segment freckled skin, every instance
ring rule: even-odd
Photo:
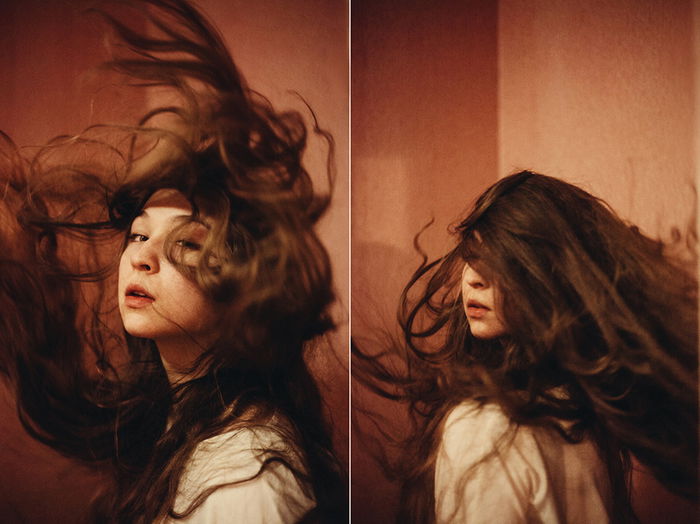
[[[213,304],[196,285],[179,272],[167,259],[164,246],[168,234],[192,213],[191,205],[180,192],[173,190],[158,190],[146,203],[143,214],[135,219],[131,228],[129,240],[120,260],[118,293],[120,314],[126,331],[133,336],[153,339],[159,346],[176,344],[202,346],[211,340],[219,319]],[[155,300],[145,307],[129,307],[125,294],[128,285],[138,285],[145,289]],[[191,233],[186,240],[192,240],[191,236],[206,236],[206,227],[200,226],[201,231]],[[198,256],[193,249],[189,247],[184,257]]]
[[[468,264],[465,264],[463,272],[461,289],[465,312],[472,333],[476,338],[489,339],[500,337],[507,333],[507,328],[502,320],[502,316],[495,298],[495,288],[487,280]],[[469,307],[469,301],[474,301],[486,307],[481,308]]]

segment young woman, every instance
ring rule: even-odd
[[[385,396],[407,402],[417,431],[403,443],[409,447],[399,470],[405,480],[399,522],[625,522],[635,520],[630,504],[630,463],[632,455],[671,491],[695,501],[697,494],[697,283],[694,251],[652,240],[618,218],[604,202],[561,180],[525,171],[500,180],[481,195],[464,221],[456,229],[458,245],[444,257],[422,264],[404,290],[400,311],[404,371],[356,349],[355,375]]]
[[[308,132],[301,114],[274,112],[269,102],[246,87],[217,31],[185,0],[151,0],[134,3],[139,12],[145,9],[153,30],[145,35],[103,11],[121,42],[110,66],[143,86],[166,89],[167,105],[151,110],[136,127],[97,126],[78,137],[56,140],[27,163],[8,140],[3,146],[1,227],[2,245],[0,287],[2,370],[13,388],[22,423],[33,436],[65,454],[94,464],[109,479],[91,505],[95,522],[335,522],[347,519],[346,490],[323,415],[321,396],[307,364],[309,344],[334,328],[329,309],[334,299],[329,257],[314,228],[328,207],[330,197],[317,194],[302,162]],[[332,145],[330,137],[316,126],[313,131]]]

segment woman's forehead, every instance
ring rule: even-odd
[[[192,205],[183,193],[174,189],[160,189],[153,193],[144,206],[143,210],[146,211],[150,208],[168,208],[174,211],[179,211],[190,216],[192,213]]]
[[[138,225],[144,222],[151,225],[158,224],[163,224],[169,227],[179,224],[189,224],[201,227],[203,231],[209,230],[212,226],[206,216],[201,216],[193,217],[193,211],[191,203],[183,193],[174,189],[162,189],[155,192],[148,200],[141,211],[140,215],[133,222]]]

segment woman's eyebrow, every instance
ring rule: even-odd
[[[136,223],[138,223],[148,219],[148,216],[145,211],[135,216],[131,223],[131,228]]]
[[[149,217],[148,212],[144,209],[142,209],[132,220],[132,226],[133,224],[133,223],[140,219],[148,219]]]

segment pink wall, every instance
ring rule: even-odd
[[[499,80],[498,103],[500,176],[527,167],[577,184],[607,201],[624,218],[638,224],[646,233],[668,239],[672,226],[683,228],[696,221],[694,205],[699,163],[698,148],[698,46],[700,34],[698,20],[700,2],[689,0],[598,0],[592,3],[561,0],[500,0],[499,5]],[[665,492],[651,477],[640,470],[635,472],[634,504],[643,522],[692,522],[698,510]]]
[[[87,100],[91,97],[89,68],[96,65],[106,57],[99,40],[100,36],[98,28],[67,2],[34,0],[18,1],[0,2],[0,126],[20,146],[41,145],[59,133],[77,133],[89,124],[97,122],[91,105]],[[109,98],[105,104],[111,104],[114,100]],[[105,100],[100,93],[98,100]]]
[[[7,133],[21,146],[40,145],[59,133],[76,133],[103,115],[93,113],[88,102],[90,77],[85,71],[105,59],[96,29],[66,3],[55,1],[28,0],[0,2],[0,129]],[[96,482],[87,469],[27,437],[17,419],[9,396],[3,386],[0,398],[0,416],[4,422],[0,434],[0,494],[0,520],[8,522],[76,522],[85,514],[86,502],[94,490]],[[108,105],[114,102],[111,94],[103,92],[97,97]]]
[[[693,217],[693,185],[697,169],[694,147],[696,119],[694,77],[697,67],[693,42],[693,0],[598,0],[594,2],[575,2],[564,0],[501,0],[499,7],[499,170],[501,176],[521,168],[530,168],[576,183],[607,200],[622,216],[635,222],[649,233],[666,235],[670,226],[684,226]]]
[[[694,80],[693,87],[694,97],[693,101],[694,107],[694,149],[695,171],[695,179],[697,183],[700,176],[700,67],[697,66],[700,64],[700,0],[693,1],[693,39],[692,43],[693,55],[693,64]],[[700,229],[700,214],[695,213],[698,220],[698,229]]]
[[[238,65],[251,87],[269,98],[277,109],[293,108],[306,114],[306,108],[291,91],[299,92],[314,110],[321,126],[332,133],[335,141],[337,174],[332,207],[320,226],[320,234],[331,255],[339,301],[335,309],[339,330],[331,340],[333,352],[323,345],[316,354],[314,366],[330,407],[336,430],[335,439],[339,454],[347,461],[348,443],[348,367],[347,358],[349,286],[349,145],[348,28],[347,5],[344,1],[306,0],[300,1],[272,0],[249,2],[229,2],[225,0],[201,0],[199,4],[221,31]],[[317,139],[311,141],[307,163],[320,189],[325,189],[325,145]]]
[[[269,97],[277,108],[305,110],[305,106],[287,90],[298,91],[314,109],[322,127],[332,132],[336,143],[337,176],[332,208],[321,224],[320,233],[331,254],[339,303],[335,311],[340,330],[331,338],[332,350],[322,344],[313,361],[335,423],[335,441],[341,458],[347,460],[348,445],[347,308],[349,292],[348,161],[348,19],[346,2],[262,0],[254,2],[230,2],[226,0],[202,0],[199,4],[221,30],[250,86]],[[96,77],[89,69],[105,59],[100,31],[92,18],[82,16],[70,6],[80,2],[59,0],[4,0],[0,5],[0,129],[10,134],[19,145],[41,144],[59,133],[77,133],[90,124],[100,122],[129,122],[145,108],[146,99],[120,96],[109,86],[96,92]],[[3,397],[0,414],[5,422],[0,437],[0,466],[0,519],[4,522],[70,522],[79,520],[94,482],[83,469],[23,435],[9,402]],[[308,166],[316,175],[324,171],[322,143],[311,140]],[[315,177],[321,190],[326,187],[322,176]]]
[[[360,339],[393,322],[398,293],[418,261],[410,248],[413,235],[434,215],[436,222],[425,241],[431,255],[441,254],[449,244],[444,229],[486,185],[518,169],[534,169],[578,184],[609,201],[622,216],[635,222],[651,234],[667,236],[671,226],[685,227],[694,217],[692,188],[700,165],[699,85],[700,3],[696,0],[599,0],[588,2],[568,0],[501,0],[497,2],[442,2],[438,5],[415,2],[355,0],[352,5],[352,253],[353,333]],[[394,510],[396,487],[382,479],[359,439],[353,442],[353,510],[358,522],[385,522]],[[643,522],[692,522],[695,509],[667,494],[645,474],[635,473],[635,505]],[[359,389],[353,392],[353,405],[369,404],[401,425],[395,407],[386,406]]]
[[[436,220],[423,241],[431,256],[439,254],[452,244],[445,230],[480,191],[503,175],[521,168],[532,168],[579,184],[608,200],[621,215],[641,224],[648,232],[661,234],[693,217],[689,182],[696,179],[700,162],[700,8],[699,0],[597,0],[585,3],[571,0],[446,0],[437,4],[412,0],[352,0],[352,261],[353,333],[361,338],[392,322],[399,292],[419,260],[411,248],[413,235],[432,218]],[[336,352],[317,358],[316,367],[327,388],[337,424],[336,440],[342,453],[347,435],[347,380],[345,375],[348,295],[348,138],[347,9],[346,2],[265,0],[252,1],[200,0],[200,4],[221,29],[250,85],[269,97],[278,108],[304,108],[287,90],[301,93],[336,139],[338,173],[334,204],[320,228],[333,260],[340,303],[336,312],[342,326],[334,340]],[[76,132],[111,115],[135,114],[145,101],[133,100],[133,108],[121,103],[109,89],[94,94],[92,76],[84,72],[103,58],[98,31],[61,1],[7,0],[0,3],[0,126],[23,145],[42,143],[59,132]],[[22,441],[8,403],[0,406],[6,425],[0,436],[0,446],[9,451],[0,455],[0,513],[5,519],[14,504],[31,521],[44,521],[50,517],[68,522],[83,505],[91,483],[85,472],[31,441]],[[353,521],[386,522],[394,510],[396,487],[384,481],[359,440],[353,444]],[[691,510],[662,494],[646,476],[638,476],[641,495],[635,498],[642,517],[650,523],[669,516],[680,522]],[[375,402],[359,389],[353,401]],[[310,167],[319,166],[323,158],[315,154]],[[94,95],[96,110],[84,101]]]
[[[496,45],[497,4],[491,1],[454,1],[432,2],[393,0],[353,0],[352,5],[352,228],[352,331],[360,342],[393,322],[400,291],[420,261],[412,246],[413,236],[434,217],[435,222],[424,239],[425,247],[433,257],[442,254],[452,243],[445,228],[456,219],[476,195],[497,179],[497,104]],[[354,438],[352,445],[352,513],[355,523],[390,523],[396,502],[396,487],[385,481],[367,452],[367,440]],[[353,405],[380,406],[377,399],[357,388],[353,390]],[[396,406],[382,405],[384,415],[396,419]],[[358,422],[369,431],[366,419],[356,412]]]

